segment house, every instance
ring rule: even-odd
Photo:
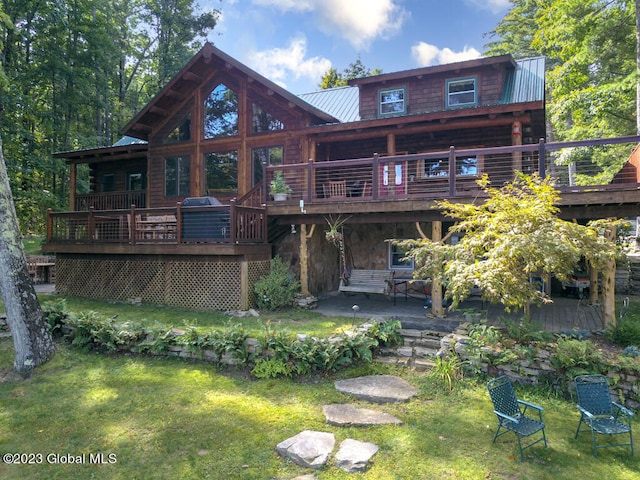
[[[579,187],[564,166],[556,165],[549,153],[563,148],[606,143],[601,140],[558,144],[545,142],[544,57],[516,60],[506,55],[385,74],[349,81],[349,86],[295,96],[208,43],[123,129],[124,139],[111,147],[59,153],[56,157],[66,159],[71,171],[70,211],[49,213],[45,251],[57,255],[57,288],[61,293],[122,300],[134,297],[148,302],[206,309],[245,309],[253,304],[253,283],[267,271],[273,254],[281,255],[300,279],[303,291],[314,293],[336,290],[345,269],[395,270],[397,277],[410,276],[413,267],[389,240],[439,235],[448,225],[435,204],[438,199],[451,198],[464,202],[478,201],[482,194],[475,180],[485,173],[497,184],[511,180],[515,171],[553,173],[564,186],[562,213],[569,218],[596,218],[609,212],[636,214],[640,197],[636,163],[627,163],[612,183],[602,186]],[[328,222],[347,220],[341,228],[345,248],[339,249],[324,238]],[[283,175],[291,193],[279,203],[269,195],[269,184],[276,175]],[[86,163],[90,171],[90,193],[77,192],[78,167]],[[638,143],[638,137],[623,137],[608,143]]]

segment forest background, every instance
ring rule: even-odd
[[[0,134],[17,213],[23,235],[43,234],[47,209],[68,210],[69,169],[63,160],[53,158],[53,153],[113,145],[120,137],[120,129],[190,60],[216,26],[220,11],[199,12],[195,0],[119,0],[67,1],[1,0],[0,10]],[[518,58],[547,56],[547,111],[549,140],[578,140],[632,135],[638,132],[636,113],[638,75],[637,20],[640,0],[513,0],[511,8],[492,32],[488,32],[484,56],[509,53]],[[338,78],[373,73],[357,60],[341,73],[334,70],[326,73]],[[88,192],[88,172],[79,172],[78,194]],[[599,162],[604,173],[617,167],[608,163],[611,156],[586,161]],[[381,72],[385,65],[376,65],[374,73]]]

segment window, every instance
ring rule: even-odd
[[[405,101],[405,87],[389,89],[379,91],[379,112],[381,116],[402,114],[406,112]]]
[[[165,158],[165,197],[185,196],[189,196],[190,192],[190,157],[186,155],[184,156],[169,157]]]
[[[216,86],[204,101],[204,138],[207,139],[234,136],[238,135],[238,98],[236,93],[223,84]]]
[[[263,163],[270,165],[283,165],[283,146],[270,147],[256,148],[252,149],[253,175],[252,177],[253,181],[252,185],[256,185],[262,181],[263,177]]]
[[[140,172],[132,172],[127,174],[127,183],[126,188],[130,191],[142,190],[146,188],[146,173]]]
[[[206,178],[206,192],[236,192],[238,185],[238,155],[236,150],[225,152],[211,152],[204,155],[205,170]]]
[[[413,258],[405,258],[407,250],[404,248],[392,242],[389,242],[389,269],[398,270],[414,270],[414,262]]]
[[[445,177],[449,175],[449,162],[448,158],[443,158],[441,159],[426,159],[418,162],[418,168],[422,178]],[[476,156],[471,156],[467,157],[456,157],[456,175],[477,175],[479,170],[478,167],[478,160]]]
[[[190,131],[191,125],[191,115],[189,112],[180,122],[173,131],[170,132],[162,143],[169,144],[187,141],[191,139]]]
[[[457,167],[456,171],[457,175],[478,175],[478,159],[475,155],[471,157],[457,157],[456,162]]]
[[[475,106],[477,103],[477,81],[476,77],[470,77],[468,78],[451,80],[447,80],[446,84],[447,94],[447,108],[457,108],[471,106]]]
[[[284,123],[268,112],[264,111],[261,107],[254,103],[252,106],[252,116],[251,133],[257,133],[280,130],[284,129]]]
[[[111,192],[115,191],[115,175],[111,173],[109,174],[103,174],[102,177],[101,186],[102,192]]]

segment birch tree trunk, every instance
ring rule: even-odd
[[[26,378],[32,369],[48,360],[55,351],[55,345],[45,320],[29,275],[22,243],[12,195],[10,188],[2,147],[2,140],[0,137],[0,291],[13,341],[15,353],[14,370]]]

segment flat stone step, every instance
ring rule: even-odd
[[[375,403],[385,403],[406,402],[418,393],[418,389],[410,384],[405,380],[399,377],[388,375],[373,375],[349,379],[336,381],[335,386],[338,391],[352,395],[359,399]]]
[[[389,424],[401,425],[403,422],[396,417],[388,413],[371,409],[361,408],[346,404],[331,404],[323,406],[323,411],[328,424],[339,426],[365,426]]]

